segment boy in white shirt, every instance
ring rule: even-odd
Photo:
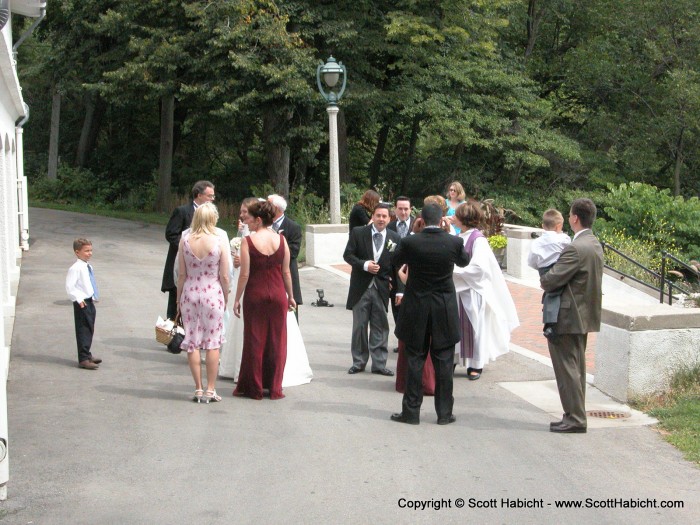
[[[66,279],[66,290],[73,303],[76,339],[77,343],[79,368],[94,370],[98,369],[102,360],[91,355],[91,349],[96,315],[95,302],[98,298],[98,291],[92,267],[88,262],[92,255],[92,244],[87,238],[74,239],[73,248],[78,260],[69,268]]]
[[[544,212],[542,226],[545,231],[540,237],[533,241],[528,259],[528,265],[538,271],[540,275],[547,273],[558,259],[562,251],[571,241],[570,237],[562,231],[564,220],[562,215],[557,209],[549,209]],[[543,321],[544,325],[543,336],[548,337],[554,333],[554,325],[556,324],[560,305],[560,299],[563,289],[559,289],[552,292],[543,293]]]

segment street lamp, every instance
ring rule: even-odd
[[[346,84],[346,69],[342,62],[337,62],[331,55],[325,64],[320,64],[317,69],[317,84],[321,94],[327,102],[327,110],[329,117],[329,143],[330,185],[330,212],[332,224],[341,224],[340,210],[339,167],[337,123],[337,116],[339,109],[337,105],[345,90]],[[342,74],[342,84],[339,89],[337,87]],[[328,90],[323,87],[324,82]]]

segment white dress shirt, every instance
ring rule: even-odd
[[[531,268],[536,269],[543,268],[555,263],[566,246],[571,243],[571,238],[564,232],[549,231],[545,230],[543,234],[532,242],[531,249],[528,259],[528,264]]]
[[[88,267],[88,263],[79,259],[69,268],[66,279],[66,290],[72,301],[80,303],[87,299],[91,299],[94,295],[94,291],[91,282]]]

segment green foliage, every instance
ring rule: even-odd
[[[492,250],[496,250],[506,248],[507,244],[507,237],[502,234],[494,234],[487,238],[489,244]]]
[[[123,186],[116,181],[107,184],[88,169],[74,168],[60,163],[56,180],[51,180],[45,177],[33,178],[28,188],[30,198],[41,201],[65,204],[84,204],[104,209],[119,210],[150,210],[155,197],[156,187],[154,183],[147,183],[134,187],[129,188]]]
[[[687,459],[696,463],[700,464],[700,363],[683,367],[676,371],[671,379],[669,390],[659,395],[635,400],[634,405],[659,420],[660,427],[664,429],[664,438],[683,452]]]
[[[661,247],[650,240],[628,235],[623,231],[615,228],[607,227],[598,233],[598,238],[655,273],[660,275],[661,265]],[[644,269],[612,251],[605,250],[605,263],[612,268],[645,282],[660,286],[660,281]]]
[[[609,225],[615,229],[624,231],[627,236],[648,242],[658,250],[663,249],[675,255],[679,254],[690,259],[700,258],[700,200],[695,197],[688,199],[681,197],[673,197],[668,189],[661,190],[650,185],[639,183],[625,183],[616,187],[611,186],[602,203],[604,216],[608,219],[603,228]]]

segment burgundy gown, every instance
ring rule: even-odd
[[[254,399],[263,399],[263,389],[268,389],[272,400],[283,398],[282,384],[287,352],[287,332],[286,325],[288,302],[282,275],[282,266],[285,252],[284,242],[280,242],[278,250],[271,255],[264,255],[255,248],[250,235],[244,239],[248,244],[250,256],[250,272],[243,299],[243,312],[244,328],[242,357],[238,383],[232,395],[239,396],[247,396]]]
[[[408,371],[408,366],[405,351],[405,343],[399,339],[396,372],[396,380],[395,387],[397,392],[405,393],[407,375]],[[434,396],[435,388],[435,370],[429,352],[423,368],[422,382],[423,392],[424,396]]]

